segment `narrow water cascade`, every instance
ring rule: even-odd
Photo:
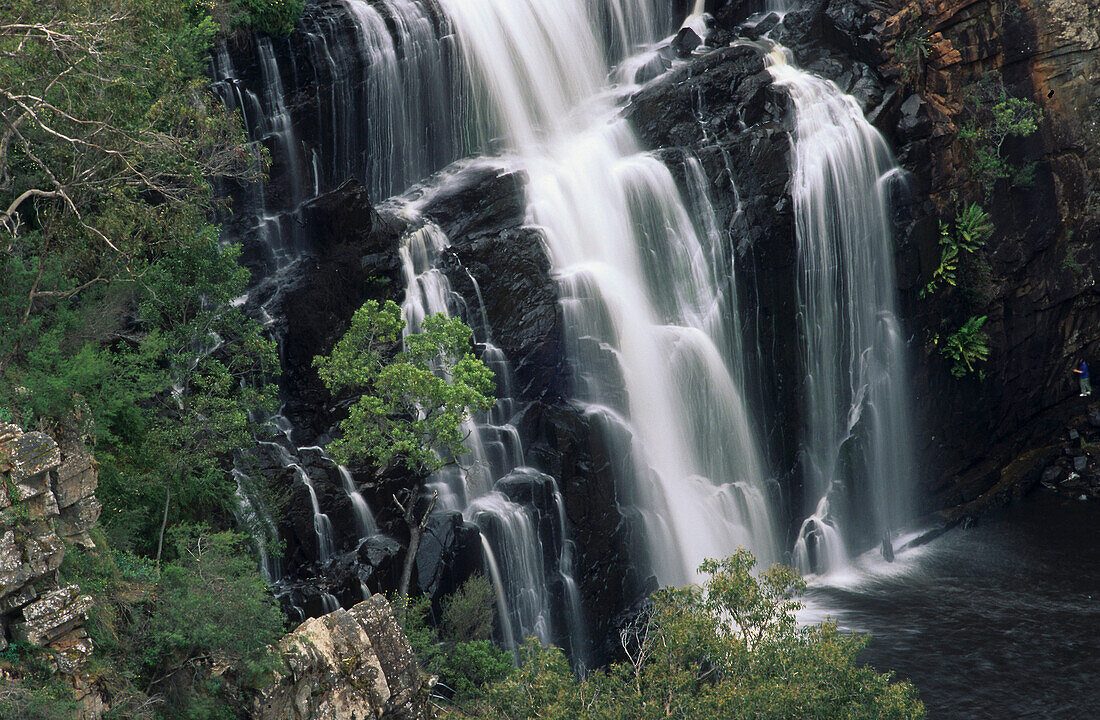
[[[211,70],[214,90],[228,107],[241,113],[250,140],[269,149],[271,182],[224,190],[235,197],[237,234],[254,233],[271,254],[267,261],[280,268],[308,248],[299,212],[302,203],[334,188],[349,178],[360,178],[374,199],[387,198],[478,148],[490,135],[490,127],[472,111],[468,76],[449,38],[451,31],[432,3],[419,0],[338,0],[331,5],[308,3],[298,32],[284,40],[257,35],[253,46],[231,50],[224,42],[215,51]]]
[[[467,454],[430,476],[427,488],[438,495],[440,509],[457,511],[480,529],[486,570],[496,589],[501,640],[513,650],[521,640],[533,636],[546,644],[568,638],[575,662],[582,665],[586,649],[585,624],[572,566],[566,519],[555,479],[525,465],[522,441],[512,420],[524,410],[513,395],[512,368],[501,351],[492,344],[488,323],[481,322],[486,338],[476,338],[483,362],[493,370],[497,386],[497,404],[483,417],[470,418],[465,424]],[[414,222],[414,228],[406,233],[399,250],[407,292],[402,308],[406,322],[405,335],[420,332],[423,320],[434,313],[461,314],[463,309],[476,318],[485,318],[484,306],[468,309],[439,266],[442,254],[451,242],[439,227],[420,218],[414,205],[405,205],[399,211]],[[560,596],[565,628],[555,628],[553,603],[555,595]],[[552,594],[548,579],[557,576],[563,590]],[[552,533],[543,532],[541,526],[550,518]],[[547,567],[546,558],[556,557],[556,567]]]
[[[739,383],[741,358],[730,352],[736,328],[736,299],[723,294],[709,262],[723,250],[709,245],[715,239],[697,228],[669,169],[654,156],[643,152],[627,122],[618,118],[606,56],[582,2],[516,3],[509,0],[442,0],[473,71],[477,74],[526,175],[529,219],[542,229],[557,277],[577,387],[576,399],[607,428],[611,455],[632,460],[618,478],[622,491],[644,516],[647,559],[662,584],[683,584],[695,579],[695,568],[704,557],[726,556],[739,546],[750,546],[766,563],[779,558],[778,532],[771,487]],[[660,36],[637,37],[620,28],[651,28],[661,34],[670,31],[646,2],[620,2],[613,8],[623,19],[607,47],[632,51],[638,42],[655,42]]]
[[[915,464],[907,350],[895,310],[897,289],[890,207],[891,190],[905,181],[881,135],[866,119],[855,99],[842,93],[835,84],[796,68],[789,52],[777,46],[767,55],[775,82],[789,91],[794,109],[793,191],[799,259],[799,296],[804,342],[802,350],[805,370],[803,459],[808,489],[807,519],[800,526],[794,552],[795,561],[804,572],[830,572],[845,566],[851,554],[882,542],[885,556],[892,556],[892,536],[913,519]]]

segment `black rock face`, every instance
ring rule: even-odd
[[[525,442],[525,462],[538,472],[503,478],[499,489],[513,500],[539,508],[544,537],[555,537],[557,505],[548,499],[547,476],[556,480],[575,552],[575,569],[590,638],[589,661],[599,663],[619,652],[618,628],[655,585],[634,563],[636,548],[644,546],[640,521],[615,481],[632,459],[611,455],[606,448],[625,445],[624,430],[584,413],[570,401],[573,394],[557,286],[540,232],[527,225],[523,176],[480,161],[459,163],[406,194],[424,218],[438,225],[451,240],[439,266],[462,299],[476,336],[500,348],[514,370],[513,396],[521,410],[513,420]],[[622,110],[641,141],[670,167],[686,199],[696,193],[698,172],[736,269],[738,298],[744,330],[760,349],[747,368],[750,407],[764,425],[762,434],[790,507],[801,507],[797,439],[801,390],[793,209],[790,197],[790,101],[765,68],[762,45],[722,46],[699,55],[685,36],[679,62],[670,53],[645,71],[647,83]],[[361,182],[349,181],[294,210],[305,237],[302,257],[277,274],[267,271],[250,294],[250,311],[273,318],[272,330],[281,341],[285,408],[297,446],[322,445],[332,437],[350,399],[331,397],[315,376],[312,358],[329,350],[346,328],[355,309],[368,299],[402,301],[404,290],[398,246],[410,222],[385,205],[376,208]],[[394,509],[392,495],[418,480],[400,472],[378,478],[371,467],[351,467],[356,487],[365,495],[385,536],[357,541],[353,513],[332,464],[310,457],[303,467],[317,488],[319,502],[335,528],[335,557],[324,566],[319,564],[312,512],[304,487],[279,462],[269,461],[265,470],[291,498],[279,524],[294,603],[312,615],[334,598],[348,605],[366,585],[371,591],[395,587],[408,535]],[[715,24],[709,43],[736,36],[757,37],[766,32],[788,44],[802,62],[837,82],[871,109],[891,101],[866,56],[867,19],[857,2],[819,3],[809,10],[746,21],[761,2],[708,2]],[[481,568],[479,529],[455,513],[440,513],[431,520],[416,559],[415,584],[438,599]],[[309,144],[322,129],[302,120],[296,130]],[[274,172],[272,193],[278,193],[286,174]],[[547,579],[558,600],[563,590],[557,577]],[[565,619],[553,618],[565,643]]]

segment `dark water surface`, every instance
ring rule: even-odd
[[[882,574],[834,586],[814,587],[806,597],[810,604],[835,618],[842,627],[873,634],[863,659],[880,670],[892,670],[917,685],[932,720],[1100,720],[1100,505],[1041,493],[970,530],[954,530]]]

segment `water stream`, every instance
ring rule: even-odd
[[[764,564],[792,557],[806,572],[833,573],[868,546],[890,545],[911,519],[913,475],[906,350],[896,316],[888,190],[900,178],[886,145],[852,100],[831,83],[799,70],[780,47],[769,53],[770,72],[793,99],[792,191],[796,216],[804,375],[802,447],[808,499],[793,523],[802,524],[792,549],[786,542],[786,517],[745,387],[747,362],[760,350],[743,337],[730,239],[719,228],[702,163],[686,154],[682,186],[661,159],[643,148],[620,110],[634,89],[633,74],[683,22],[706,36],[702,0],[684,21],[664,0],[343,0],[331,6],[310,5],[296,40],[259,40],[255,57],[262,88],[250,89],[224,47],[214,62],[215,86],[229,106],[242,111],[252,139],[271,148],[282,194],[257,186],[242,188],[250,227],[281,269],[301,255],[304,231],[297,215],[302,203],[353,175],[366,180],[375,201],[399,191],[476,147],[493,147],[496,164],[525,178],[526,221],[541,232],[559,290],[576,405],[591,418],[616,466],[617,495],[625,512],[640,516],[645,540],[633,560],[664,584],[692,583],[698,562],[748,546]],[[497,588],[507,643],[533,633],[547,642],[568,634],[575,649],[585,644],[569,534],[557,481],[528,467],[513,419],[520,412],[505,355],[495,347],[483,310],[454,295],[438,263],[452,240],[420,216],[413,200],[397,197],[390,207],[415,221],[401,248],[407,292],[403,310],[411,333],[429,312],[461,313],[478,331],[480,355],[496,372],[501,393],[494,411],[469,423],[468,457],[429,480],[444,510],[457,511],[483,531],[486,569]],[[287,442],[279,453],[309,491],[321,563],[348,542],[333,535],[312,483]],[[339,468],[339,483],[353,509],[360,539],[378,530],[347,469]],[[305,104],[315,103],[317,127],[300,133],[293,120]],[[538,502],[518,502],[507,490],[521,484],[539,488]],[[305,44],[297,55],[275,42]],[[554,627],[554,616],[566,617],[567,628]]]
[[[795,114],[792,187],[799,257],[799,297],[805,373],[803,455],[809,505],[794,548],[794,558],[802,571],[824,573],[846,566],[851,554],[881,541],[884,554],[892,555],[893,535],[913,519],[915,472],[907,348],[895,311],[897,289],[889,198],[890,184],[904,180],[881,134],[867,121],[854,98],[841,92],[836,85],[797,68],[789,51],[777,46],[768,55],[769,69],[778,85],[790,92]]]

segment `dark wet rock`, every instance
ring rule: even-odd
[[[702,45],[704,41],[694,29],[690,27],[683,27],[676,35],[672,42],[672,47],[676,52],[679,57],[688,57],[698,48]]]
[[[1090,426],[1094,428],[1100,428],[1100,407],[1095,406],[1089,408],[1087,412],[1087,420]]]
[[[752,15],[763,11],[765,3],[761,0],[717,0],[713,2],[708,2],[707,9],[715,18],[716,25],[721,28],[734,29]]]
[[[469,576],[482,570],[482,555],[481,534],[478,526],[465,522],[461,513],[455,512],[435,513],[425,528],[417,554],[416,565],[416,582],[421,591],[434,598],[439,598],[454,592]]]
[[[1079,473],[1084,471],[1088,463],[1088,459],[1086,455],[1081,455],[1073,458],[1073,470]]]
[[[1041,478],[1042,483],[1049,486],[1058,481],[1065,475],[1065,469],[1058,465],[1052,465],[1043,471]]]
[[[403,546],[394,539],[384,536],[373,536],[362,541],[357,550],[359,577],[368,587],[377,591],[396,587],[399,580],[403,550]]]

